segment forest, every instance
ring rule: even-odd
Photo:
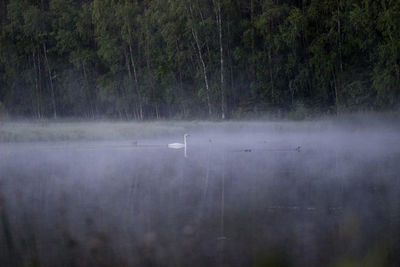
[[[149,0],[0,0],[0,115],[34,118],[113,118],[127,120],[207,118],[221,119],[272,114],[276,116],[318,114],[334,114],[351,112],[400,110],[400,1],[392,0]]]

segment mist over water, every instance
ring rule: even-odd
[[[396,266],[400,264],[399,252],[400,248],[400,137],[397,124],[382,122],[362,125],[342,124],[324,124],[320,127],[309,127],[303,123],[272,124],[268,123],[239,123],[226,127],[217,123],[190,129],[186,158],[183,149],[176,150],[167,148],[168,143],[183,142],[183,134],[117,141],[14,143],[2,144],[0,151],[0,266],[112,266],[344,266]]]

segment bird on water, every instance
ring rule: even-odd
[[[187,137],[191,135],[187,134],[184,134],[184,143],[172,143],[168,144],[168,147],[171,148],[175,149],[186,148],[187,146]]]

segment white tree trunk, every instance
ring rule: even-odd
[[[210,116],[212,115],[211,106],[209,87],[207,75],[207,72],[205,62],[204,62],[202,53],[198,37],[194,29],[193,25],[191,25],[191,29],[192,35],[195,41],[197,48],[199,56],[200,61],[202,66],[203,74],[205,83],[206,91],[207,104],[208,108],[208,112]],[[192,15],[192,9],[193,8],[189,7],[191,13]]]

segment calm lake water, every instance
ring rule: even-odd
[[[201,131],[190,133],[186,158],[183,150],[173,150],[166,147],[166,143],[180,141],[182,137],[129,141],[110,142],[40,143],[4,144],[0,146],[0,266],[330,266],[400,266],[400,137],[396,131],[384,130],[362,130],[298,131],[270,132],[259,129],[237,133]]]

